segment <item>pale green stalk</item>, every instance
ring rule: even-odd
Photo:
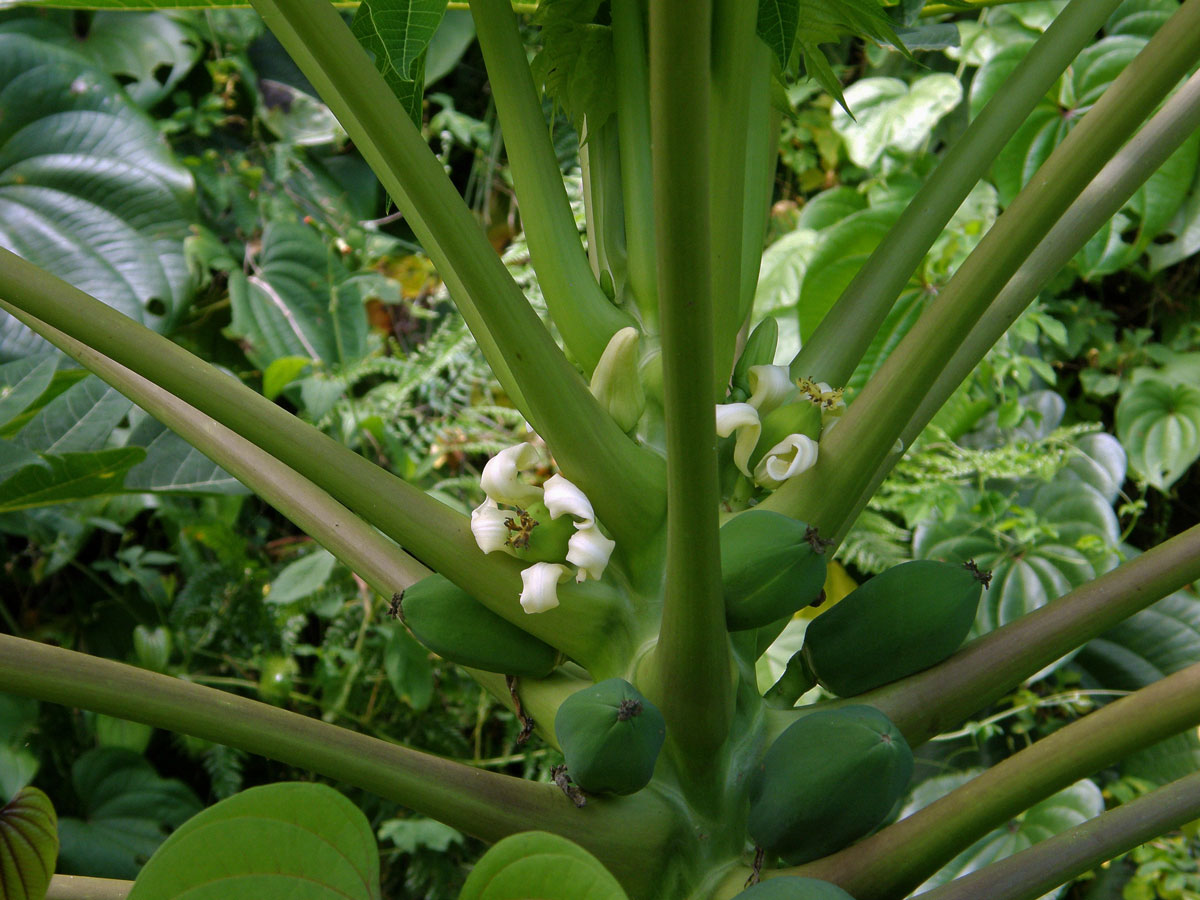
[[[661,324],[668,488],[666,564],[662,624],[650,674],[651,697],[665,714],[669,744],[697,792],[717,795],[724,780],[712,756],[725,741],[732,714],[731,657],[724,619],[717,534],[718,488],[713,381],[713,324],[710,269],[709,188],[709,50],[712,5],[706,0],[655,0],[650,11],[650,74],[655,216],[659,261],[658,284]]]
[[[612,290],[617,301],[624,302],[626,295],[627,269],[620,151],[618,131],[615,118],[611,118],[593,131],[591,120],[585,122],[583,143],[579,151],[584,190],[588,238],[588,254],[595,276],[603,285],[607,280],[606,290]]]
[[[536,616],[526,615],[517,602],[522,589],[520,561],[500,554],[484,555],[475,543],[467,518],[331,439],[231,377],[225,375],[168,340],[7,251],[0,252],[0,310],[30,313],[29,326],[48,325],[153,383],[252,442],[379,529],[423,563],[454,581],[498,614],[584,662],[607,668],[626,653],[621,625],[622,611],[589,586],[564,585],[560,593],[564,605]],[[599,632],[613,637],[599,643],[592,637]]]
[[[389,743],[261,703],[124,664],[0,634],[0,691],[141,722],[244,750],[351,784],[489,842],[536,825],[560,834],[590,849],[633,893],[645,893],[644,884],[659,864],[670,829],[668,809],[648,791],[629,798],[591,799],[585,812],[577,809],[558,788],[476,768]]]
[[[934,382],[900,438],[907,445],[914,441],[938,410],[1047,283],[1127,201],[1200,126],[1200,74],[1193,75],[1092,181],[1008,282]]]
[[[710,138],[709,196],[711,231],[710,245],[714,318],[714,402],[724,402],[733,365],[736,339],[746,315],[741,306],[744,224],[744,217],[756,211],[747,209],[747,188],[758,191],[759,178],[748,179],[736,176],[747,171],[750,139],[754,124],[749,119],[749,111],[762,112],[765,121],[766,109],[759,109],[762,96],[751,92],[762,85],[756,75],[762,55],[769,51],[756,35],[757,4],[736,0],[713,0],[712,43],[712,98],[709,124]]]
[[[496,106],[531,259],[546,304],[569,349],[589,376],[615,331],[635,323],[610,302],[591,275],[565,189],[512,7],[507,0],[471,0],[470,6]]]
[[[836,385],[846,384],[892,307],[895,300],[939,234],[1000,151],[1083,47],[1087,46],[1121,0],[1073,0],[1031,48],[1003,86],[948,151],[903,213],[824,318],[789,366],[793,377],[810,377]]]
[[[332,110],[387,189],[435,265],[503,386],[520,402],[533,427],[548,443],[565,475],[588,495],[600,519],[618,540],[637,541],[662,520],[664,481],[662,459],[633,443],[595,401],[582,378],[558,348],[495,253],[440,164],[334,8],[325,0],[257,0],[254,6]]]
[[[124,900],[132,889],[134,882],[125,880],[65,875],[53,875],[44,900]]]
[[[1199,772],[1175,781],[1038,843],[1033,846],[921,895],[924,900],[1035,900],[1074,878],[1093,869],[1123,853],[1200,817],[1200,776]]]
[[[829,534],[837,531],[849,506],[864,492],[944,365],[1008,280],[1055,222],[1112,155],[1200,57],[1200,0],[1186,0],[1058,147],[1011,204],[847,410],[836,428],[823,440],[817,465],[778,489],[762,506],[800,516]]]
[[[649,81],[645,22],[646,10],[644,0],[613,0],[611,7],[614,55],[616,64],[615,84],[618,100],[617,126],[619,135],[629,288],[638,306],[645,330],[653,335],[658,333],[657,290],[657,256],[654,223],[652,164],[650,146]]]
[[[920,811],[829,857],[779,872],[813,877],[837,883],[858,900],[888,900],[906,895],[964,848],[1043,799],[1126,756],[1200,723],[1200,662],[1167,677],[1062,728],[1004,760]]]
[[[428,569],[315,485],[249,441],[149,381],[99,353],[0,301],[0,306],[105,381],[246,485],[349,567],[378,593],[386,598],[431,574]]]
[[[773,108],[771,101],[771,52],[762,41],[757,41],[753,51],[754,59],[749,74],[752,84],[747,109],[746,127],[748,135],[744,166],[744,213],[742,219],[741,256],[738,315],[740,323],[747,323],[752,309],[766,237],[770,206],[774,190],[782,113]]]

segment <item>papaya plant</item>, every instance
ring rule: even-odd
[[[524,296],[417,129],[426,48],[447,6],[445,0],[363,0],[349,26],[328,0],[256,0],[253,4],[372,167],[437,269],[507,396],[530,425],[530,440],[497,452],[481,473],[485,500],[468,516],[413,487],[148,328],[177,311],[176,257],[166,255],[159,285],[133,285],[102,302],[10,250],[0,250],[0,308],[115,387],[286,515],[384,597],[420,642],[462,666],[568,762],[547,784],[468,767],[175,677],[14,637],[0,635],[0,690],[192,735],[339,779],[495,844],[465,883],[463,899],[903,898],[998,827],[1031,810],[1044,820],[1078,780],[1200,723],[1200,662],[1182,668],[1055,732],[901,817],[917,749],[1097,636],[1200,577],[1200,525],[1107,571],[1091,569],[1063,596],[1016,617],[976,616],[989,579],[985,560],[951,561],[932,529],[922,559],[885,571],[820,614],[828,558],[897,461],[1036,294],[1200,127],[1200,0],[1150,11],[1151,35],[1078,60],[1122,0],[1036,4],[1048,27],[993,69],[970,122],[902,209],[871,212],[882,238],[839,291],[801,296],[799,351],[780,359],[777,321],[751,324],[781,119],[779,79],[797,65],[855,113],[822,48],[849,35],[906,50],[903,38],[932,40],[926,28],[896,28],[972,4],[901,2],[893,18],[877,0],[544,0],[538,5],[469,0],[550,329]],[[177,825],[131,884],[53,877],[52,896],[379,896],[377,850],[360,814],[327,787],[288,785],[247,790]],[[1200,774],[1190,774],[1109,813],[1064,821],[1059,836],[930,891],[930,897],[1036,898],[1112,857],[1200,815]],[[1036,163],[1006,188],[1006,208],[935,295],[917,300],[909,279],[993,161],[1037,144]],[[3,465],[42,482],[46,502],[63,498],[72,479],[121,479],[141,457],[132,450],[99,471],[65,447],[51,458],[20,450]],[[541,87],[580,131],[587,241],[574,220],[545,121]],[[5,196],[97,186],[90,173],[31,154],[4,187]],[[755,664],[799,610],[816,605],[818,618],[778,685],[762,690]],[[142,211],[166,246],[179,197],[169,160],[158,160],[162,204]],[[22,794],[0,814],[6,834],[34,827],[15,820],[32,802],[42,823],[54,819],[37,794]],[[26,883],[41,890],[51,840],[39,839]],[[530,60],[517,16],[532,12],[542,49]],[[86,82],[65,79],[70,102],[96,114]],[[10,245],[35,258],[37,238],[6,222]],[[1176,452],[1143,473],[1164,480],[1189,458]],[[1069,124],[1045,97],[1078,99]],[[905,102],[903,86],[883,84],[876,102]],[[18,393],[28,407],[52,377],[31,364],[43,387]],[[35,109],[26,135],[54,136]],[[335,320],[313,341],[344,342]],[[24,862],[3,856],[6,887]],[[995,627],[959,647],[981,618]],[[903,294],[904,329],[890,317]],[[873,371],[852,381],[866,355]]]

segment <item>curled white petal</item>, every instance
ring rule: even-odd
[[[591,503],[579,488],[560,474],[555,474],[544,483],[543,488],[544,492],[542,501],[550,513],[551,519],[557,519],[564,513],[575,517],[580,520],[576,526],[582,528],[594,525],[595,516]]]
[[[726,437],[737,431],[734,455],[734,462],[742,473],[749,476],[748,460],[758,442],[761,431],[761,425],[758,411],[748,403],[730,403],[716,406],[716,431],[719,436]]]
[[[511,552],[507,542],[511,534],[504,521],[512,517],[513,513],[499,509],[495,501],[489,498],[471,512],[471,529],[477,544],[484,553],[490,553],[499,550]]]
[[[525,612],[531,614],[543,612],[558,606],[557,585],[571,572],[567,566],[555,563],[539,562],[528,567],[522,571],[523,588],[520,598],[521,605]]]
[[[487,462],[481,476],[481,485],[485,493],[492,501],[523,507],[542,499],[542,488],[522,482],[519,477],[520,470],[532,467],[538,462],[538,453],[531,443],[523,443],[503,450]]]
[[[792,434],[774,446],[765,454],[756,467],[754,475],[755,481],[762,486],[771,489],[776,488],[785,481],[815,465],[818,455],[818,447],[817,442],[803,434]]]
[[[567,561],[577,566],[576,582],[581,582],[589,578],[600,580],[616,543],[603,535],[595,525],[586,527],[579,526],[575,534],[570,538],[568,545]]]
[[[771,365],[750,366],[748,373],[748,380],[752,393],[747,402],[758,411],[760,418],[780,406],[795,391],[795,386],[786,367]]]

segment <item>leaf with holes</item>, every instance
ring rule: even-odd
[[[114,81],[80,56],[22,33],[0,34],[0,148],[0,245],[39,265],[149,327],[165,331],[190,297],[191,284],[183,253],[193,189],[190,175],[178,164],[152,122],[120,90]],[[0,360],[26,355],[45,344],[7,315],[0,319]]]
[[[185,896],[193,900],[229,900],[256,897],[287,897],[291,900],[324,900],[335,897],[345,900],[376,900],[380,897],[378,849],[368,820],[354,804],[329,786],[310,783],[279,783],[252,788],[226,799],[188,820],[164,842],[139,874],[128,900],[147,900]]]
[[[0,900],[42,900],[49,885],[58,851],[55,811],[47,795],[35,787],[24,787],[0,812]]]
[[[1116,409],[1117,435],[1128,452],[1131,467],[1149,484],[1164,492],[1181,477],[1200,455],[1200,388],[1187,384],[1172,384],[1153,378],[1147,378],[1130,385],[1123,393]]]

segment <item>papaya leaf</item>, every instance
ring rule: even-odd
[[[310,783],[279,783],[252,788],[228,798],[189,819],[164,842],[137,877],[128,900],[154,900],[161,897],[186,896],[195,900],[249,900],[260,897],[287,897],[296,900],[377,900],[380,896],[378,850],[368,820],[354,804],[329,786]]]
[[[1086,684],[1117,690],[1137,690],[1200,660],[1200,597],[1189,591],[1180,591],[1165,597],[1086,644],[1072,664],[1083,671]],[[1121,762],[1122,773],[1161,785],[1194,772],[1200,765],[1200,739],[1192,730],[1135,753]]]
[[[1148,484],[1164,492],[1181,477],[1200,455],[1200,389],[1188,384],[1170,384],[1152,377],[1132,383],[1123,393],[1116,409],[1117,435],[1128,452],[1131,466]]]
[[[0,244],[155,330],[165,330],[182,310],[192,291],[181,244],[187,235],[193,189],[191,177],[176,161],[152,122],[125,96],[113,80],[79,55],[20,33],[0,34],[0,87],[6,110],[0,128]],[[7,315],[0,320],[0,359],[26,355],[45,343]]]
[[[70,502],[123,490],[124,477],[128,470],[144,458],[145,452],[140,448],[114,448],[91,452],[39,456],[34,463],[21,467],[0,482],[0,513],[10,512],[55,504]]]
[[[1095,817],[1104,811],[1104,799],[1098,786],[1089,780],[1082,780],[1049,797],[1017,816],[1006,825],[990,833],[959,854],[915,891],[917,895],[1025,849],[1043,840]],[[967,772],[934,777],[917,785],[900,816],[908,816],[966,782],[977,773]],[[1043,896],[1038,900],[1053,900],[1064,893],[1068,884]]]
[[[593,855],[570,840],[547,832],[532,831],[509,836],[495,844],[479,861],[466,880],[458,900],[582,900],[629,900],[617,881]]]
[[[0,812],[0,900],[40,900],[44,897],[53,873],[59,845],[55,810],[46,794],[34,787],[24,787]]]
[[[757,24],[757,34],[772,51],[780,67],[786,68],[792,53],[799,21],[799,0],[759,0]]]
[[[132,751],[110,747],[90,750],[72,765],[72,782],[85,817],[60,819],[60,870],[66,873],[129,879],[136,876],[140,868],[172,829],[178,827],[201,809],[201,804],[189,788],[178,780],[161,778],[144,758]]]
[[[419,128],[422,122],[422,101],[425,82],[425,65],[428,48],[446,10],[447,0],[363,0],[355,14],[351,27],[353,33],[363,47],[373,55],[376,67]]]

